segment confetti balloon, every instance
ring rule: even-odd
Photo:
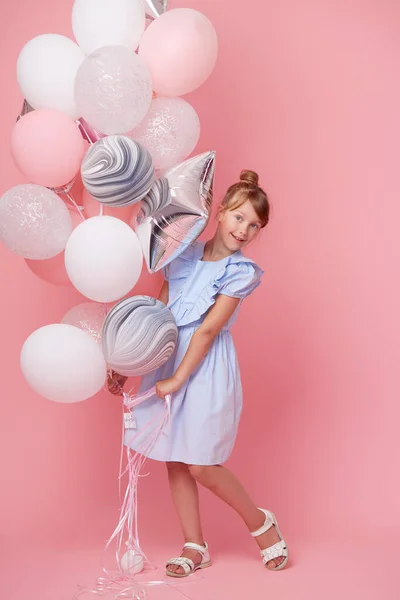
[[[125,136],[114,135],[106,137],[98,141],[90,147],[81,165],[81,174],[83,183],[88,192],[98,201],[111,207],[123,207],[138,202],[149,192],[154,180],[154,168],[150,154],[143,146]]]
[[[156,272],[176,258],[191,243],[196,239],[207,225],[211,210],[215,160],[215,152],[211,151],[193,157],[168,170],[164,177],[155,181],[148,195],[143,199],[137,221],[136,232],[141,244],[147,266],[150,272]]]
[[[106,309],[104,304],[102,304],[91,302],[85,302],[70,309],[64,316],[61,323],[72,325],[81,329],[89,334],[97,343],[101,345],[101,332],[106,314]]]
[[[63,201],[52,191],[44,187],[34,184],[22,184],[12,188],[5,193],[0,200],[0,240],[13,252],[25,258],[39,260],[54,257],[64,250],[72,229],[72,223],[69,211]]]
[[[108,135],[125,133],[137,126],[144,117],[149,109],[152,97],[152,84],[149,70],[145,63],[139,56],[123,46],[108,46],[95,51],[84,60],[78,71],[75,82],[75,99],[79,114],[94,128],[100,132]]]
[[[174,98],[156,97],[152,102],[148,113],[140,125],[129,134],[150,152],[155,169],[164,170],[184,160],[194,149],[198,142],[200,134],[200,123],[197,113],[189,103],[180,98]]]
[[[106,317],[103,328],[102,337],[103,352],[109,366],[118,373],[128,376],[142,376],[160,367],[170,358],[176,347],[178,332],[174,318],[171,312],[162,302],[148,296],[134,296],[121,301],[113,307]]]

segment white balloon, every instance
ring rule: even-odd
[[[74,94],[74,82],[79,67],[85,58],[83,53],[77,44],[67,37],[56,34],[43,34],[34,38],[27,43],[20,53],[17,63],[17,77],[22,93],[33,108],[50,108],[64,112],[73,118],[81,117],[77,112]]]
[[[72,12],[72,27],[76,40],[85,53],[89,54],[98,49],[105,46],[125,46],[132,50],[136,50],[145,28],[145,12],[142,0],[75,0]]]
[[[72,403],[82,401],[96,394],[103,386],[106,380],[107,366],[99,345],[93,340],[89,334],[74,326],[65,324],[51,324],[38,329],[29,336],[22,347],[20,361],[22,372],[26,380],[34,391],[49,400],[62,403]]]
[[[141,273],[143,258],[140,243],[134,231],[124,222],[116,218],[108,216],[97,216],[82,222],[72,233],[68,240],[65,251],[65,262],[66,270],[71,281],[78,291],[88,298],[97,302],[111,302],[119,299],[126,295],[134,286],[139,278]]]

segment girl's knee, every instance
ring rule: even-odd
[[[210,468],[209,466],[199,465],[189,465],[189,471],[193,478],[199,482],[203,481],[207,478],[208,472]]]

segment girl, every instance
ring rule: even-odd
[[[172,394],[170,429],[159,438],[149,458],[166,462],[171,492],[179,518],[185,542],[181,556],[167,561],[166,574],[173,577],[185,577],[200,569],[211,565],[208,547],[204,540],[199,510],[198,483],[209,489],[239,514],[260,548],[263,563],[270,570],[281,570],[288,561],[288,551],[273,513],[257,507],[236,477],[222,465],[228,458],[233,448],[242,407],[242,389],[238,363],[230,329],[236,318],[242,301],[258,286],[263,272],[254,262],[243,255],[242,250],[252,242],[269,220],[270,206],[265,192],[258,185],[258,175],[252,171],[242,171],[239,182],[229,188],[219,208],[217,229],[214,237],[205,244],[199,241],[189,247],[162,271],[165,278],[159,297],[170,309],[175,317],[179,332],[177,350],[163,367],[143,378],[140,391],[148,390],[155,385],[159,399]],[[138,431],[164,410],[162,404],[156,396],[134,409]],[[109,382],[110,392],[119,395],[126,379],[114,372]],[[133,445],[126,436],[125,443],[137,450],[142,440],[137,436]]]

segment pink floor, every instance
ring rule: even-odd
[[[327,600],[347,599],[374,600],[398,600],[400,596],[400,578],[397,564],[399,554],[394,542],[382,538],[348,541],[343,530],[343,542],[301,542],[297,539],[291,540],[291,561],[286,570],[276,573],[271,573],[263,568],[250,548],[213,548],[213,567],[185,580],[168,580],[168,584],[147,588],[147,600],[181,600],[187,598],[194,600],[256,600],[260,599]],[[45,550],[28,544],[27,548],[8,552],[1,562],[2,600],[71,600],[79,584],[91,584],[99,574],[99,558],[102,548],[86,547],[64,550]],[[162,548],[147,548],[149,556],[160,568],[164,560],[176,552],[176,548],[167,546]],[[151,576],[157,580],[164,576],[161,568]],[[98,597],[85,594],[84,599]],[[107,594],[105,598],[112,598],[113,594]]]

